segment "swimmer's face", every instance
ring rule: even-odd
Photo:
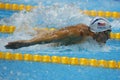
[[[106,43],[106,41],[110,38],[110,34],[111,30],[107,30],[107,31],[100,32],[95,34],[94,38],[97,42],[102,43]]]

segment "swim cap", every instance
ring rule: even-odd
[[[102,17],[95,17],[95,18],[91,20],[90,25],[91,26],[89,26],[91,31],[94,32],[102,32],[107,30],[111,30],[111,25],[108,20]]]

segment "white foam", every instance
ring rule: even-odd
[[[118,19],[114,20],[111,22],[113,32],[114,31],[120,31],[120,20],[119,19],[117,20]]]

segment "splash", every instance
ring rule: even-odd
[[[112,27],[112,31],[115,32],[120,32],[120,20],[119,19],[117,20],[113,20],[111,23]]]
[[[15,25],[17,29],[16,30],[13,35],[8,37],[4,39],[4,43],[3,41],[2,43],[3,39],[0,39],[0,42],[2,42],[1,46],[0,44],[1,50],[2,51],[6,51],[6,48],[5,50],[4,45],[11,41],[19,40],[24,39],[24,40],[33,38],[34,37],[30,35],[32,34],[35,35],[36,33],[33,29],[33,27],[37,27],[41,28],[45,27],[52,28],[63,28],[67,26],[74,25],[81,23],[83,23],[89,25],[91,18],[85,15],[80,12],[80,8],[77,6],[73,4],[64,4],[56,3],[50,6],[45,6],[41,3],[39,3],[39,4],[36,8],[29,12],[23,11],[22,11],[18,13],[13,14],[10,18],[2,19],[0,22],[0,24]],[[54,52],[59,51],[57,52],[64,51],[78,51],[87,50],[91,50],[96,49],[94,50],[100,51],[101,49],[97,43],[96,42],[92,42],[88,41],[87,42],[80,44],[69,46],[61,46],[56,48],[50,47],[51,44],[40,45],[36,45],[28,47],[27,46],[27,50],[26,49],[26,47],[18,50],[14,50],[14,51],[30,51],[32,49],[34,51],[38,51],[40,50],[44,52],[45,51],[50,51]],[[108,47],[104,47],[103,46],[102,51],[109,51],[109,49]],[[12,51],[11,49],[10,51]]]

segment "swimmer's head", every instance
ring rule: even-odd
[[[95,33],[98,32],[96,33],[106,31],[108,30],[111,30],[111,25],[108,20],[102,17],[94,17],[96,18],[92,19],[89,26],[91,31]]]
[[[104,18],[100,17],[96,17],[93,19],[92,20],[89,27],[90,27],[90,31],[94,32],[96,34],[93,36],[93,40],[94,38],[97,42],[102,43],[106,43],[106,41],[110,38],[111,26],[108,20]]]

